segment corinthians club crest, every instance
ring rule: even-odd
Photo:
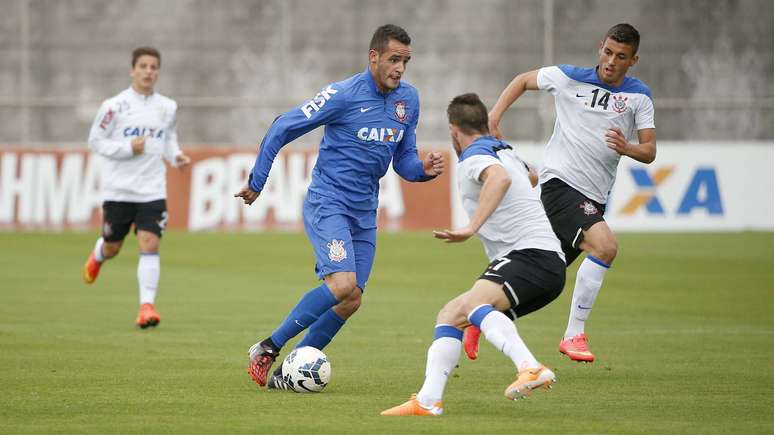
[[[347,258],[347,254],[346,250],[344,246],[344,240],[339,240],[334,239],[326,245],[329,250],[329,257],[331,261],[336,262],[340,262]]]
[[[406,103],[403,101],[399,101],[395,103],[395,113],[397,117],[401,122],[405,121],[407,117],[406,108]]]
[[[621,96],[617,95],[614,95],[613,98],[614,102],[613,103],[613,110],[617,113],[622,113],[626,110],[628,97]]]

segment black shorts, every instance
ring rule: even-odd
[[[587,230],[593,225],[604,220],[605,205],[592,200],[557,178],[553,178],[541,185],[541,200],[553,230],[559,239],[566,258],[566,262],[568,266],[579,256],[582,251],[579,246],[583,240],[583,231]]]
[[[479,279],[483,279],[501,284],[504,292],[511,304],[511,308],[503,312],[510,318],[521,317],[543,307],[558,297],[562,292],[565,282],[565,275],[566,265],[556,252],[537,249],[513,250],[505,256],[492,261]]]
[[[103,215],[102,236],[105,241],[116,242],[124,239],[134,223],[135,233],[139,230],[151,232],[161,237],[167,222],[166,200],[162,199],[154,201],[142,203],[107,201],[103,202]]]

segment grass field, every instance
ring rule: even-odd
[[[484,341],[479,361],[462,359],[446,390],[446,415],[430,419],[379,417],[379,411],[403,401],[420,387],[437,310],[450,298],[466,289],[486,264],[478,241],[448,247],[431,239],[428,233],[380,234],[376,263],[361,309],[326,350],[333,367],[333,381],[321,395],[260,391],[245,372],[247,347],[271,331],[303,292],[315,285],[311,253],[302,234],[172,234],[166,235],[162,250],[162,275],[157,307],[163,319],[158,329],[142,331],[132,326],[137,305],[135,240],[128,240],[123,253],[105,266],[97,283],[89,288],[81,283],[80,267],[94,241],[94,234],[0,233],[0,433],[54,432],[89,433],[467,433],[773,433],[774,424],[774,233],[663,235],[620,235],[620,255],[607,278],[587,329],[598,361],[590,365],[574,364],[556,352],[564,328],[577,264],[570,268],[566,290],[552,305],[517,322],[519,331],[536,356],[558,374],[556,389],[519,402],[506,401],[500,393],[515,375],[510,361]]]

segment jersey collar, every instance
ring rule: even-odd
[[[491,135],[482,136],[473,141],[461,154],[459,157],[459,162],[476,155],[484,155],[493,157],[499,159],[496,153],[496,150],[502,149],[508,146]]]

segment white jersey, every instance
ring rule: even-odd
[[[175,101],[157,93],[147,96],[140,94],[130,87],[117,95],[103,102],[91,128],[88,141],[89,148],[103,157],[102,178],[102,201],[147,202],[166,198],[166,170],[162,158],[166,158],[175,167],[175,157],[181,153],[177,140],[176,125],[176,115],[177,105]],[[131,140],[139,135],[145,138],[144,153],[133,156]]]
[[[483,242],[486,254],[490,261],[502,257],[513,250],[538,249],[557,252],[558,256],[564,261],[564,257],[560,243],[554,233],[545,212],[536,189],[532,187],[528,177],[528,172],[524,164],[510,147],[490,136],[477,138],[461,155],[457,168],[458,186],[463,206],[469,217],[472,217],[479,205],[479,197],[483,183],[480,179],[481,173],[488,167],[494,165],[502,166],[511,178],[511,185],[499,205],[478,231],[477,235]]]
[[[581,68],[569,65],[542,67],[538,72],[537,81],[539,89],[548,91],[555,96],[556,118],[554,131],[546,147],[543,166],[540,173],[541,184],[553,178],[558,178],[594,201],[605,204],[615,180],[620,154],[607,147],[605,133],[612,127],[619,127],[629,143],[638,130],[654,128],[654,108],[649,88],[640,80],[626,76],[621,86],[612,87],[600,81],[595,68]]]

